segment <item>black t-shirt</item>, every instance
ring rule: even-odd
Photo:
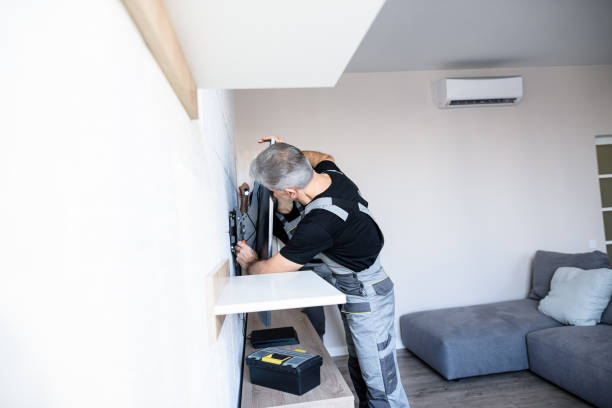
[[[314,209],[303,218],[294,231],[294,235],[280,251],[281,255],[293,262],[300,264],[306,264],[316,255],[321,252],[336,262],[356,272],[366,269],[374,263],[383,245],[383,238],[374,221],[366,214],[360,211],[352,211],[346,221],[328,210],[320,209]],[[314,198],[331,197],[355,203],[363,200],[360,196],[356,185],[331,161],[323,161],[316,166],[314,170],[318,173],[324,173],[330,175],[332,183],[329,188]]]

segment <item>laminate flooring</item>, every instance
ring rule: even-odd
[[[407,350],[397,350],[397,356],[402,382],[412,408],[548,408],[573,408],[591,407],[593,406],[528,371],[523,371],[482,376],[450,381],[446,380],[431,368]],[[347,356],[333,358],[354,395],[354,388],[347,369]],[[357,408],[357,396],[355,399]]]

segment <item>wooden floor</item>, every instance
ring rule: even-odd
[[[403,384],[412,408],[445,408],[472,408],[476,407],[499,408],[546,408],[591,407],[591,405],[544,380],[529,371],[524,371],[483,376],[451,381],[446,380],[419,359],[406,350],[398,350],[398,362]],[[354,389],[348,373],[347,364],[347,356],[333,358],[354,394]]]

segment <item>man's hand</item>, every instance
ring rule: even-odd
[[[329,161],[336,162],[333,156],[327,154],[314,151],[307,151],[303,150],[302,152],[310,163],[313,170],[320,162],[328,160]],[[258,140],[258,143],[263,143],[268,142],[274,138],[275,142],[286,143],[283,139],[275,136],[267,136]]]
[[[274,136],[267,136],[258,140],[258,143],[263,143],[268,142],[272,139],[275,140],[276,143],[286,143],[284,140],[278,137]]]
[[[241,267],[245,272],[248,271],[249,266],[258,261],[258,257],[255,251],[249,246],[241,241],[235,246],[237,256],[236,257],[237,262],[239,263]]]

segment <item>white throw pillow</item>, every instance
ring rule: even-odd
[[[600,322],[602,314],[609,302],[612,295],[612,269],[605,268],[588,270],[572,267],[560,267],[555,272],[551,281],[551,288],[548,294],[540,301],[538,309],[543,313],[555,319],[561,323],[578,326],[593,326]]]

